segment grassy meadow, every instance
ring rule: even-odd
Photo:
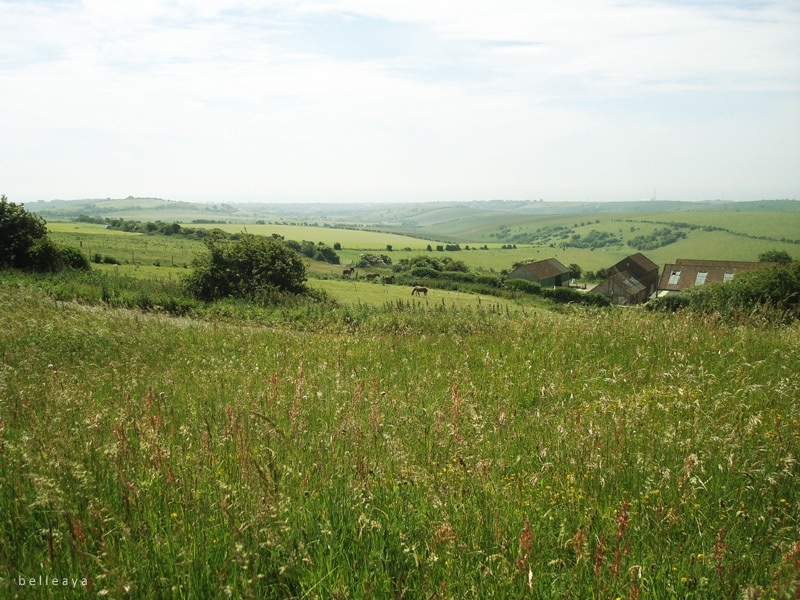
[[[682,224],[719,228],[711,231],[680,229],[687,238],[643,253],[661,267],[680,258],[755,261],[761,253],[772,250],[784,251],[800,261],[800,212],[793,203],[780,204],[775,210],[761,210],[758,203],[727,206],[701,210],[687,202],[692,210],[637,211],[589,214],[532,214],[490,211],[461,206],[415,207],[419,214],[408,214],[412,207],[388,209],[372,215],[384,221],[365,225],[371,230],[342,228],[320,221],[315,225],[276,223],[191,224],[187,219],[184,224],[190,227],[220,228],[231,233],[244,231],[265,235],[278,234],[287,239],[322,242],[328,245],[341,244],[340,261],[344,266],[356,263],[363,252],[387,253],[387,244],[392,246],[391,256],[394,262],[426,252],[426,247],[456,242],[463,248],[460,252],[432,253],[463,261],[472,269],[487,272],[499,272],[520,261],[556,258],[565,265],[578,264],[586,272],[609,267],[637,250],[626,243],[634,237],[648,234],[658,229]],[[200,241],[179,236],[155,236],[106,230],[100,225],[50,221],[48,227],[54,240],[76,246],[88,254],[95,253],[116,258],[122,263],[117,271],[132,271],[145,276],[179,272],[188,268],[195,253],[204,249]],[[546,243],[516,243],[516,249],[503,249],[511,240],[495,236],[505,227],[508,235],[531,234],[542,228],[567,227],[573,233],[585,237],[595,231],[615,235],[621,243],[593,249],[562,246],[558,237]],[[177,203],[162,202],[153,208],[130,214],[144,221],[160,219]],[[334,266],[309,262],[311,274],[332,275],[338,270]],[[413,227],[394,222],[403,218],[415,219]],[[191,217],[209,217],[206,213],[196,210]]]
[[[376,308],[355,304],[301,323],[207,318],[194,320],[57,300],[24,281],[0,275],[3,306],[0,336],[0,596],[30,598],[105,596],[112,598],[794,598],[800,589],[800,404],[800,327],[721,323],[711,319],[620,310],[505,311],[483,306],[397,301]]]

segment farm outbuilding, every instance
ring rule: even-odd
[[[592,292],[607,296],[613,304],[624,305],[643,303],[656,291],[659,282],[657,265],[641,253],[636,253],[625,258],[607,270],[608,276],[603,282],[593,288]]]
[[[536,262],[523,264],[517,267],[508,274],[508,279],[523,279],[538,283],[543,287],[568,286],[570,279],[570,270],[555,258],[551,258]]]
[[[630,305],[645,302],[648,298],[647,287],[631,274],[626,271],[622,271],[610,275],[602,282],[589,291],[592,293],[604,295],[610,299],[613,304],[620,305]]]
[[[675,294],[687,289],[712,283],[724,283],[733,281],[739,273],[755,269],[773,266],[776,263],[764,262],[725,261],[688,259],[679,259],[673,264],[665,264],[658,286],[658,296]]]

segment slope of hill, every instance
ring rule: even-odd
[[[320,226],[337,228],[336,240],[349,247],[359,246],[343,227],[410,236],[424,242],[520,246],[520,251],[531,255],[554,254],[566,264],[574,262],[590,270],[608,266],[632,252],[642,251],[659,264],[671,262],[680,257],[738,260],[755,260],[759,253],[772,249],[783,250],[800,260],[800,202],[785,200],[746,202],[688,202],[654,201],[603,203],[552,203],[537,201],[490,201],[402,204],[220,204],[216,205],[173,201],[154,198],[127,198],[41,202],[31,203],[26,207],[52,222],[74,219],[80,215],[120,218],[142,221],[228,223],[257,227],[259,223],[293,227]],[[324,227],[307,232],[291,232],[298,239],[318,239]],[[399,248],[418,244],[388,238],[383,244],[373,243],[371,247],[381,248],[390,243]]]

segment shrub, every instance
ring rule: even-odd
[[[367,268],[373,266],[388,266],[392,264],[392,258],[384,254],[366,253],[360,254],[360,259],[355,264],[356,267],[363,268]]]
[[[72,246],[60,246],[60,252],[64,265],[70,268],[82,270],[90,270],[90,264],[88,259],[81,250]]]
[[[314,259],[336,265],[340,264],[340,258],[333,248],[324,244],[319,243],[316,248]]]
[[[681,309],[686,308],[689,304],[689,299],[688,295],[677,294],[673,294],[650,300],[644,305],[647,310],[659,312],[676,312]]]
[[[532,294],[541,294],[542,289],[539,283],[523,279],[512,279],[505,282],[505,288],[510,291],[520,291]]]
[[[0,198],[0,266],[24,269],[37,269],[44,255],[50,249],[42,247],[32,250],[36,244],[42,244],[47,238],[46,222],[36,215],[27,211],[23,207],[8,201],[4,194]]]
[[[444,271],[439,274],[440,278],[446,279],[457,282],[465,282],[470,283],[475,282],[476,277],[475,274],[466,272],[458,271]]]
[[[305,282],[306,278],[305,267],[300,256],[280,241],[252,234],[243,234],[237,241],[228,241],[212,238],[206,241],[207,252],[195,258],[193,262],[196,271],[186,278],[187,288],[192,295],[202,300],[213,300],[227,297],[257,299],[273,298],[271,292],[287,292],[293,294],[306,292]]]
[[[419,267],[414,267],[408,271],[411,276],[415,278],[436,278],[440,276],[440,272],[430,267],[421,266]]]
[[[78,248],[58,245],[47,236],[46,222],[38,216],[7,200],[4,194],[0,198],[0,267],[9,267],[32,271],[51,272],[67,268],[86,270],[90,268],[89,260]]]
[[[552,289],[543,289],[541,292],[542,296],[561,303],[571,303],[580,304],[588,306],[610,306],[610,300],[606,297],[602,295],[582,292],[566,287],[556,287]]]
[[[90,265],[88,259],[79,249],[68,246],[62,246],[55,243],[47,237],[45,237],[36,241],[29,249],[29,269],[40,272],[53,272],[68,268],[84,270],[90,270]]]
[[[741,273],[734,281],[695,289],[685,292],[688,297],[688,302],[694,311],[707,313],[714,312],[727,316],[744,311],[749,312],[761,308],[797,316],[798,299],[800,301],[800,263],[794,263],[790,266],[780,265]]]
[[[761,262],[775,262],[783,265],[787,265],[791,263],[792,259],[788,252],[784,251],[774,250],[770,250],[759,255],[758,260]]]
[[[488,286],[499,289],[503,287],[503,279],[496,275],[478,274],[475,278],[475,282],[479,284]]]

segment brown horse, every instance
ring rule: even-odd
[[[344,269],[343,270],[343,276],[350,276],[354,274],[355,270],[354,268],[346,268]]]
[[[366,275],[365,278],[368,281],[372,281],[378,278],[380,274],[376,273],[370,273]]]
[[[382,283],[385,284],[393,284],[395,279],[394,276],[385,276],[383,277],[382,278]]]
[[[421,294],[425,296],[426,297],[427,296],[428,288],[423,286],[414,286],[411,293],[412,296],[416,294],[417,295]]]

